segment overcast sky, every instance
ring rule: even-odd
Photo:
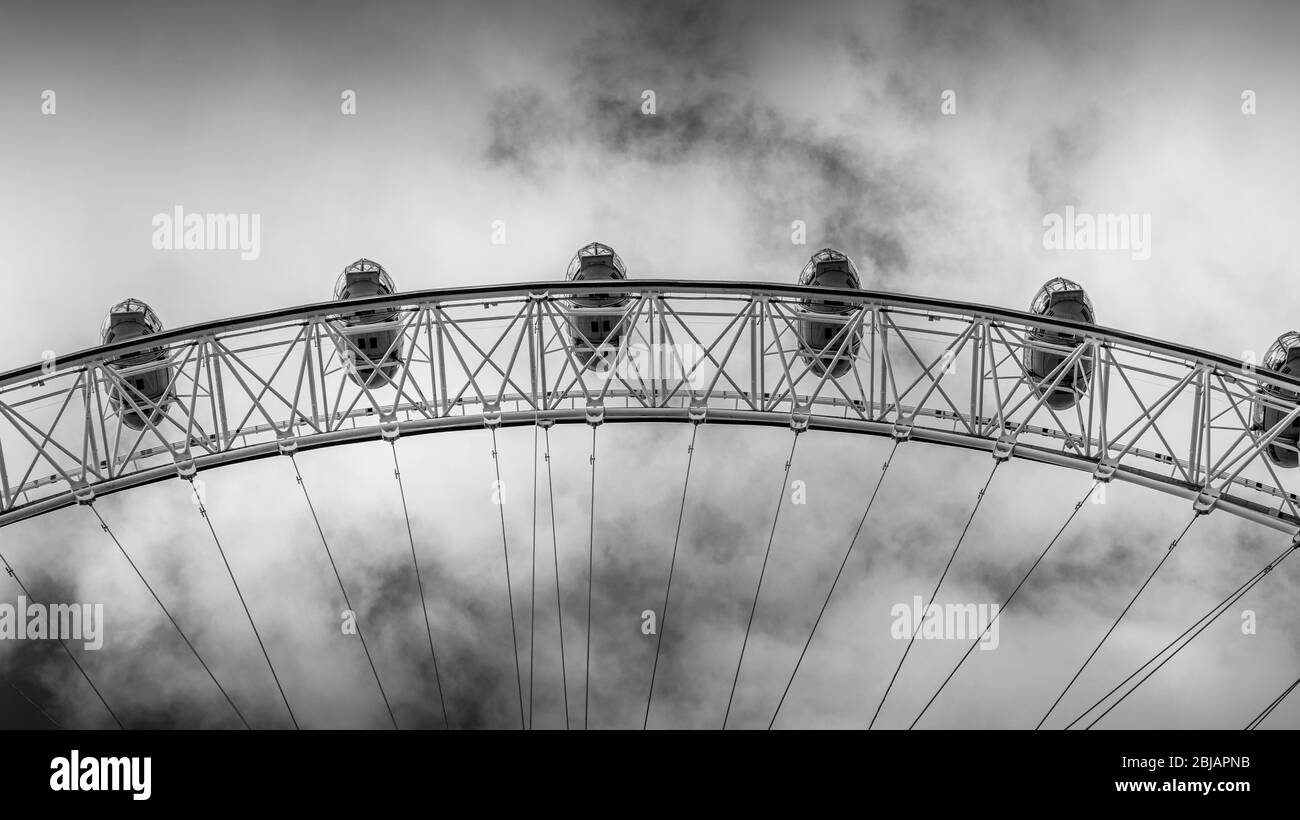
[[[791,282],[813,249],[832,244],[856,258],[866,287],[1022,308],[1045,279],[1065,274],[1087,287],[1102,324],[1238,357],[1297,325],[1290,288],[1299,103],[1294,43],[1300,8],[1279,3],[521,3],[8,3],[0,10],[0,239],[7,263],[0,371],[94,344],[106,307],[129,295],[147,300],[170,327],[329,298],[338,270],[361,255],[380,260],[403,290],[559,278],[574,249],[593,238],[616,246],[634,277]],[[922,725],[1033,727],[1190,515],[1188,502],[1123,484],[1082,513],[1003,619],[998,651],[974,653]],[[992,462],[985,454],[904,444],[777,725],[865,725],[904,646],[888,636],[890,606],[930,592]],[[700,431],[651,726],[721,725],[791,433],[705,425]],[[339,592],[286,459],[268,459],[207,474],[208,506],[302,725],[388,726],[388,718],[357,642],[338,633]],[[518,703],[487,431],[403,438],[399,444],[451,726],[518,726]],[[690,428],[611,425],[600,428],[590,716],[592,726],[640,726],[654,646],[639,613],[661,607]],[[0,548],[40,598],[106,603],[106,648],[78,656],[128,726],[232,726],[235,717],[88,511],[72,508],[0,530]],[[402,727],[442,723],[387,444],[369,443],[298,458]],[[790,475],[808,482],[808,505],[784,507],[729,725],[766,726],[888,450],[888,441],[813,433],[801,439]],[[162,482],[96,504],[255,727],[288,720],[206,528],[180,482]],[[1106,719],[1105,726],[1242,726],[1299,674],[1295,566],[1275,574]],[[1280,534],[1216,515],[1200,521],[1061,706],[1058,723],[1072,718],[1286,546]],[[939,597],[951,602],[1001,602],[1089,484],[1087,476],[1015,461],[999,471]],[[572,426],[551,431],[569,705],[576,726],[583,710],[590,429]],[[58,648],[0,641],[0,669],[64,725],[110,725],[107,715]],[[533,429],[499,433],[516,610],[527,697]],[[537,727],[565,724],[549,522],[543,504],[538,540],[533,695]],[[179,205],[189,212],[260,213],[262,253],[155,251],[151,218]],[[1151,214],[1151,255],[1043,249],[1043,217],[1065,210]],[[966,647],[960,641],[917,644],[882,713],[881,726],[906,726]],[[0,684],[0,726],[46,725],[12,690]],[[1300,727],[1300,702],[1290,701],[1267,724]],[[1242,609],[1258,613],[1258,634],[1242,635]],[[807,223],[807,245],[791,244],[791,221]],[[356,92],[356,116],[340,113],[343,90]],[[941,94],[956,91],[956,114],[940,115]],[[506,244],[490,243],[493,221],[506,222]],[[656,92],[655,116],[640,112],[645,89]],[[44,90],[56,92],[56,114],[41,114]],[[1258,113],[1242,115],[1245,89],[1253,90]]]

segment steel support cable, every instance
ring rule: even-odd
[[[1282,563],[1297,548],[1294,544],[1258,572],[1231,594],[1185,630],[1177,637],[1069,724],[1067,729],[1073,726],[1144,669],[1190,633],[1193,633],[1171,653],[1128,690],[1086,728],[1090,728],[1126,698],[1157,671],[1204,631],[1215,620],[1230,609],[1269,573]]]
[[[722,727],[725,730],[727,724],[752,626],[760,593],[776,530],[787,489],[786,483],[800,436],[801,431],[796,428],[790,451],[785,462],[783,470],[780,491],[759,575],[748,621],[729,697]]]
[[[1139,597],[1185,536],[1200,515],[1196,513],[1184,528],[1177,538],[1171,543],[1156,565],[1109,628],[1059,695],[1035,728],[1040,729],[1069,690],[1081,675],[1088,665],[1134,604]]]
[[[881,471],[855,531],[808,636],[789,678],[769,724],[768,729],[772,729],[822,618],[855,546],[901,441],[900,439],[895,439],[889,453],[881,467]]]
[[[1276,698],[1258,715],[1249,722],[1244,728],[1246,730],[1253,730],[1258,728],[1262,723],[1286,698],[1294,690],[1300,685],[1300,677]]]
[[[519,657],[515,616],[513,604],[513,590],[509,565],[508,544],[504,510],[504,495],[501,483],[497,444],[496,428],[491,426],[492,448],[492,457],[496,479],[495,488],[498,494],[497,498],[502,536],[503,554],[505,569],[514,658],[516,673],[518,698],[520,710],[521,729],[526,729],[526,725],[522,686],[522,675]]]
[[[119,540],[92,503],[86,506],[98,520],[102,530],[108,534],[128,563],[157,603],[182,639],[189,648],[246,729],[252,728],[229,694],[216,677],[197,649],[172,615]]]
[[[592,630],[594,553],[595,496],[596,486],[596,436],[597,426],[592,424],[592,447],[590,459],[591,471],[590,519],[589,528],[589,550],[586,653],[584,691],[584,730],[588,728],[590,682],[590,663]]]
[[[61,636],[55,636],[57,640],[111,717],[120,729],[126,729],[117,715],[108,704],[105,698],[65,642]],[[0,552],[0,562],[4,567],[7,574],[14,579],[27,599],[33,603],[38,603],[28,591],[26,587],[4,555]]]
[[[285,705],[295,729],[300,728],[261,636],[241,589],[238,584],[223,547],[204,504],[199,495],[191,488],[194,499],[198,500],[198,511],[208,527],[233,586],[244,610],[260,649],[267,663],[279,692]],[[192,483],[193,479],[187,479]]]
[[[908,728],[913,729],[958,671],[976,647],[1005,611],[1020,590],[1057,542],[1100,483],[1094,479],[1083,497],[1074,506],[1064,522],[1007,598],[981,634],[975,639]]]
[[[3,677],[6,684],[16,692],[19,696],[40,713],[40,715],[57,729],[62,729],[62,726],[56,721],[37,703],[14,684],[7,674],[2,674],[0,677]]]
[[[556,598],[559,633],[562,679],[565,710],[565,726],[566,730],[570,727],[569,704],[567,685],[567,669],[564,642],[559,566],[558,557],[558,543],[554,510],[554,499],[549,442],[549,427],[544,428],[545,450],[544,457],[547,467],[549,505],[553,544],[553,553],[556,582]]]
[[[930,597],[929,601],[924,609],[887,686],[869,724],[868,729],[872,729],[900,672],[930,609],[955,559],[957,553],[981,505],[993,478],[1003,461],[995,458],[994,465],[979,492],[975,503]]]
[[[421,602],[426,631],[440,704],[443,716],[444,729],[449,729],[449,720],[438,666],[425,594],[415,546],[413,533],[400,466],[396,450],[396,441],[390,441],[394,466],[394,474],[399,486],[399,491],[417,583],[417,587]]]
[[[1072,727],[1104,702],[1112,695],[1153,663],[1172,647],[1194,630],[1208,618],[1212,620],[1220,616],[1247,592],[1266,574],[1278,565],[1295,550],[1296,546],[1291,546],[1226,597],[1194,622],[1178,636],[1167,644],[1122,681],[1116,685],[1064,728],[1068,729]]]
[[[664,602],[660,617],[653,664],[643,724],[643,731],[647,728],[661,647],[666,626],[666,618],[679,543],[690,477],[699,425],[695,424],[692,431],[691,441],[688,447],[688,456],[683,485],[665,593]]]
[[[302,490],[331,567],[334,573],[347,609],[355,616],[356,612],[351,603],[339,570],[334,559],[322,526],[296,461],[296,456],[291,454],[290,458],[295,474],[296,481]],[[360,625],[360,619],[356,618],[354,622],[359,639],[394,729],[399,728],[395,716],[384,689]]]

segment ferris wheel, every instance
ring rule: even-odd
[[[812,254],[793,284],[636,279],[612,247],[595,241],[576,251],[562,280],[402,292],[380,263],[361,258],[339,273],[332,300],[168,330],[152,306],[132,297],[109,308],[97,346],[0,375],[0,528],[79,506],[95,519],[241,726],[254,726],[195,639],[96,504],[98,499],[263,458],[286,458],[348,611],[355,597],[327,534],[330,509],[319,506],[296,456],[305,452],[374,440],[388,444],[392,462],[442,727],[458,725],[444,694],[446,659],[439,665],[440,626],[432,615],[401,458],[404,439],[437,432],[481,431],[501,483],[499,430],[530,427],[534,435],[532,516],[537,522],[539,470],[551,492],[551,433],[556,424],[590,428],[586,607],[564,609],[557,546],[554,596],[564,680],[564,727],[590,728],[593,592],[598,497],[619,472],[596,457],[609,423],[687,424],[691,440],[680,456],[679,500],[661,588],[652,662],[646,671],[641,728],[649,727],[664,693],[656,690],[665,645],[674,640],[674,587],[686,514],[700,430],[722,424],[788,430],[788,454],[773,481],[782,491],[767,500],[762,476],[751,477],[757,512],[767,532],[740,642],[718,726],[729,729],[786,497],[787,481],[802,438],[810,431],[877,437],[889,445],[881,463],[860,466],[866,487],[830,583],[810,593],[817,612],[792,666],[767,686],[780,694],[766,727],[788,726],[782,712],[850,560],[871,539],[873,506],[895,463],[921,447],[961,448],[987,458],[987,472],[949,549],[935,557],[926,610],[936,602],[998,470],[1013,459],[1076,471],[1091,479],[1082,497],[1058,501],[1060,524],[1025,574],[1003,592],[1001,611],[1012,606],[1099,487],[1118,480],[1186,502],[1186,520],[1096,641],[1079,648],[1077,672],[1062,674],[1060,696],[1033,709],[1038,727],[1087,728],[1098,724],[1300,547],[1300,333],[1283,333],[1257,365],[1103,326],[1084,287],[1060,277],[1043,284],[1025,311],[866,290],[852,258],[830,247]],[[1212,514],[1234,516],[1276,535],[1275,555],[1221,582],[1222,599],[1072,722],[1058,712],[1065,697],[1199,519]],[[222,538],[223,520],[196,495],[196,505],[290,725],[301,723]],[[525,700],[523,605],[516,597],[505,508],[499,503],[501,583],[509,612],[519,728],[531,727],[531,709]],[[878,692],[868,693],[873,728],[886,710],[923,624],[917,622]],[[932,706],[955,686],[981,632],[906,726],[925,727]],[[358,643],[392,728],[400,724],[366,638],[366,623],[356,623]],[[116,726],[129,728],[76,652],[61,647]],[[13,561],[14,543],[2,541],[7,578],[31,601],[42,600]],[[1262,725],[1295,685],[1258,707],[1246,727]],[[535,542],[529,608],[537,608]],[[582,640],[564,645],[566,619]],[[584,679],[567,679],[573,663]]]

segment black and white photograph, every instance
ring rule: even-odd
[[[1300,4],[1278,1],[1138,0],[432,0],[0,1],[0,724],[24,783],[51,804],[147,805],[178,792],[165,761],[211,740],[222,744],[221,783],[235,783],[263,757],[347,746],[399,755],[511,755],[530,731],[530,757],[657,759],[669,749],[739,753],[733,732],[760,731],[764,757],[830,740],[904,763],[938,737],[947,748],[1019,743],[1023,758],[1075,755],[1094,770],[1060,786],[1122,804],[1128,791],[1183,793],[1222,808],[1279,788],[1256,741],[1300,729],[1300,441],[1300,336],[1295,211],[1300,184]],[[1095,754],[1074,738],[1110,738]]]

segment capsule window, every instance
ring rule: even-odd
[[[825,327],[823,331],[824,336],[824,340],[828,341],[833,338],[833,329],[829,327]]]
[[[607,333],[611,330],[611,324],[610,320],[604,320],[603,325],[603,331]]]
[[[594,334],[600,332],[600,324],[599,320],[591,320],[591,330]]]

